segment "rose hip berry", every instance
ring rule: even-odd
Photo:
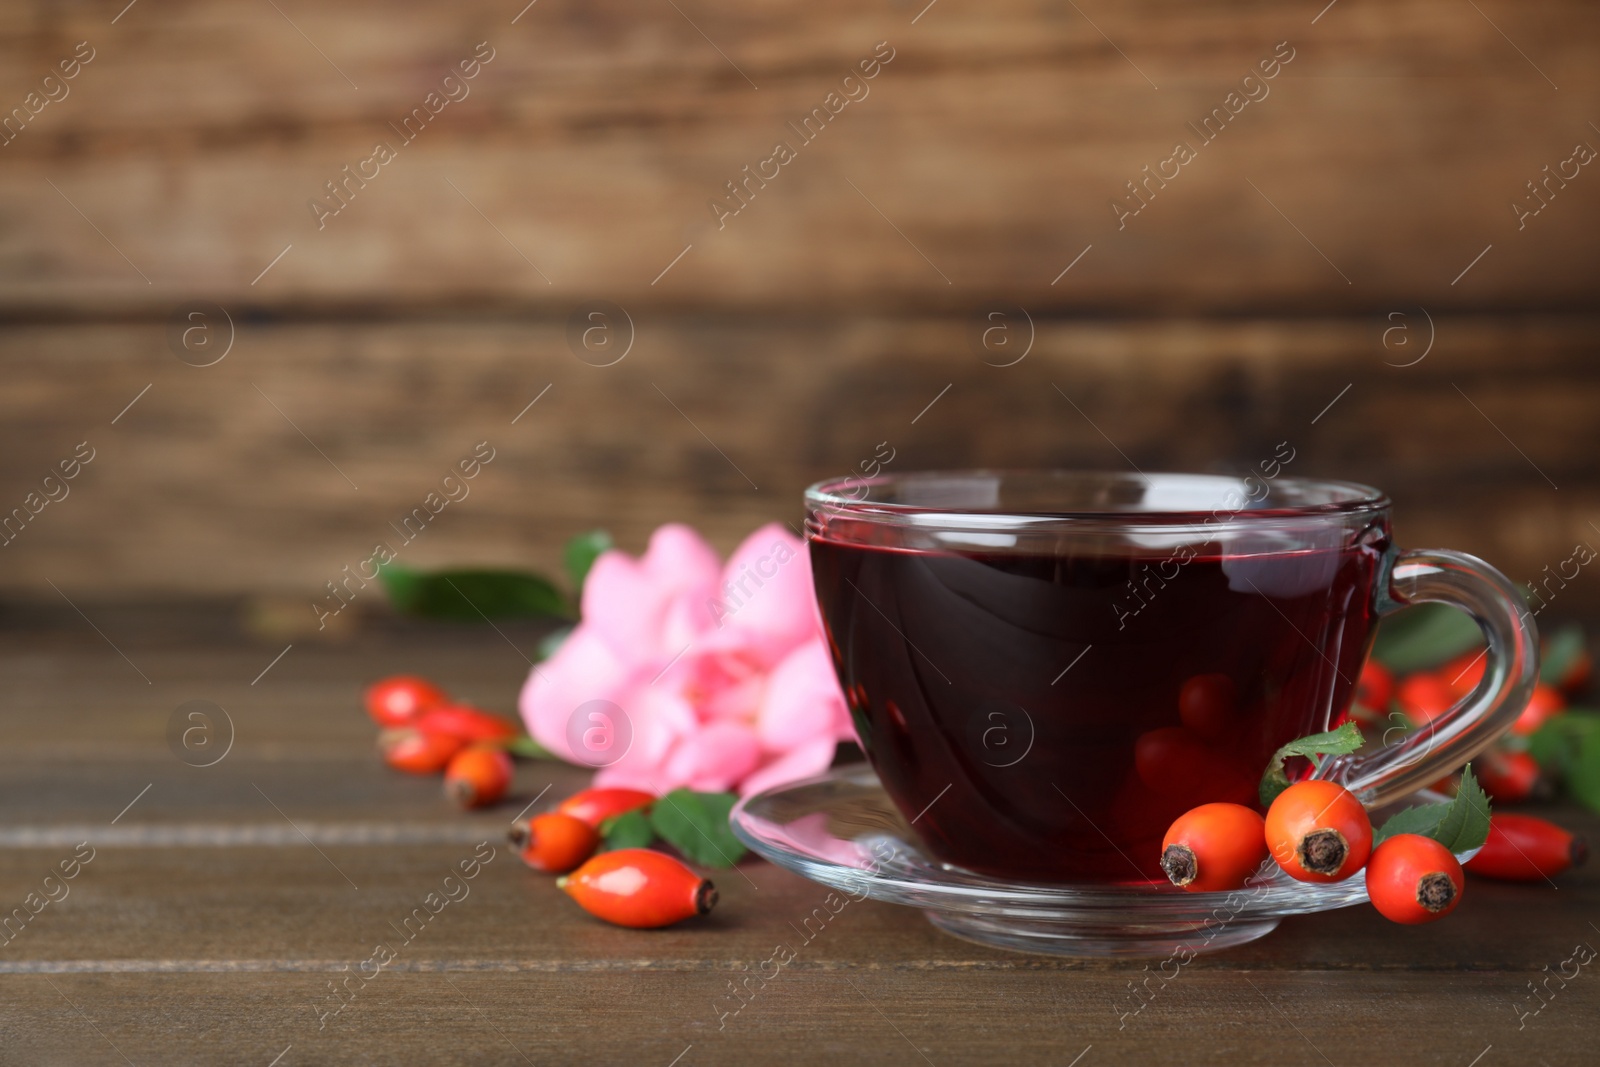
[[[1478,780],[1488,796],[1497,803],[1515,803],[1548,796],[1552,791],[1549,781],[1543,777],[1537,760],[1527,752],[1505,752],[1492,750],[1485,754],[1478,767]]]
[[[1274,800],[1265,818],[1265,837],[1272,857],[1287,874],[1298,880],[1312,882],[1336,882],[1356,873],[1367,861],[1371,849],[1372,831],[1368,814],[1354,795],[1334,782],[1309,779],[1292,785]]]
[[[1565,707],[1565,701],[1560,692],[1550,685],[1538,684],[1535,688],[1526,707],[1509,729],[1512,734],[1525,736],[1533,733],[1548,720],[1562,713]]]
[[[1135,769],[1143,783],[1152,790],[1166,797],[1189,801],[1207,799],[1203,794],[1215,776],[1216,758],[1211,749],[1197,733],[1187,727],[1159,727],[1137,737],[1134,749]]]
[[[395,769],[408,773],[422,775],[439,773],[466,744],[461,738],[412,729],[383,730],[378,739],[378,745],[385,763]]]
[[[652,793],[626,788],[590,788],[582,791],[562,801],[554,810],[577,817],[597,828],[605,820],[653,804],[657,798]]]
[[[1415,725],[1424,725],[1451,709],[1459,697],[1446,679],[1437,674],[1425,672],[1411,675],[1398,684],[1395,694],[1395,699],[1408,719]]]
[[[1354,702],[1359,705],[1380,716],[1386,713],[1395,689],[1395,681],[1393,676],[1386,668],[1376,661],[1369,659],[1364,665],[1358,679]]]
[[[1422,924],[1442,918],[1458,906],[1464,889],[1464,878],[1461,867],[1452,853],[1438,841],[1416,834],[1399,834],[1385,840],[1373,851],[1367,865],[1366,884],[1369,897],[1375,908],[1385,917],[1399,924]]]
[[[426,710],[448,703],[448,697],[440,688],[425,679],[414,676],[401,675],[386,678],[368,687],[365,693],[365,703],[369,715],[382,726],[395,727],[409,725]]]
[[[1178,702],[1180,718],[1184,725],[1203,737],[1214,739],[1226,734],[1234,721],[1237,702],[1237,688],[1227,674],[1211,673],[1193,676],[1186,680],[1179,692]]]
[[[470,742],[483,742],[506,741],[516,736],[518,728],[508,720],[464,705],[444,705],[429,709],[417,718],[415,724],[419,729],[458,737]]]
[[[447,795],[466,809],[491,805],[501,799],[509,788],[513,775],[513,766],[510,757],[502,750],[486,745],[472,745],[455,754],[446,767],[444,788]]]
[[[1506,880],[1531,881],[1546,879],[1571,867],[1581,866],[1588,858],[1588,847],[1585,840],[1545,820],[1525,815],[1496,813],[1491,815],[1487,841],[1480,851],[1464,865],[1475,874]]]
[[[1210,803],[1192,809],[1173,823],[1163,841],[1161,866],[1173,884],[1193,892],[1234,890],[1241,887],[1267,856],[1263,817],[1251,808],[1229,803]]]
[[[1482,649],[1466,653],[1437,669],[1436,676],[1445,682],[1457,697],[1463,697],[1475,690],[1486,670],[1487,656]]]
[[[714,885],[677,860],[654,850],[633,848],[598,854],[571,874],[558,879],[557,884],[592,915],[618,925],[639,928],[667,926],[692,916],[708,914],[718,898]]]
[[[597,830],[587,822],[567,814],[555,812],[538,815],[515,823],[509,833],[510,840],[525,863],[536,870],[559,874],[573,870],[592,856],[600,841]]]

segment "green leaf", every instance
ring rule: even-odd
[[[1352,753],[1361,747],[1363,740],[1358,724],[1347,722],[1335,730],[1308,736],[1288,743],[1275,753],[1262,777],[1259,788],[1259,796],[1263,806],[1269,806],[1290,784],[1284,769],[1284,760],[1296,756],[1336,755]]]
[[[1600,732],[1587,732],[1578,743],[1576,754],[1570,765],[1566,781],[1567,787],[1572,796],[1594,811],[1600,811]]]
[[[1396,674],[1406,674],[1435,667],[1483,643],[1482,631],[1471,617],[1457,609],[1442,604],[1422,603],[1407,608],[1383,619],[1378,628],[1372,651],[1372,657]]]
[[[1527,738],[1527,749],[1545,772],[1563,780],[1569,779],[1581,745],[1587,737],[1600,733],[1600,712],[1580,709],[1571,709],[1547,721]]]
[[[643,809],[635,809],[602,821],[599,829],[602,840],[600,851],[610,851],[618,849],[647,847],[656,841],[656,833]]]
[[[1451,806],[1451,802],[1440,802],[1408,808],[1391,817],[1379,828],[1374,831],[1373,842],[1374,847],[1389,837],[1401,834],[1417,834],[1429,837],[1443,820],[1445,813]]]
[[[1527,750],[1538,764],[1542,772],[1564,780],[1567,775],[1571,752],[1571,743],[1562,716],[1545,722],[1527,740]]]
[[[1556,631],[1545,640],[1541,655],[1540,682],[1558,687],[1575,664],[1586,653],[1586,644],[1582,627],[1575,624],[1569,624]]]
[[[1463,771],[1455,798],[1447,803],[1432,804],[1411,808],[1396,814],[1374,833],[1374,846],[1397,834],[1417,834],[1437,840],[1453,853],[1459,854],[1482,846],[1487,838],[1490,821],[1490,802],[1468,765]]]
[[[730,793],[699,793],[680,788],[657,800],[651,809],[650,822],[657,834],[693,862],[707,867],[730,867],[745,855],[746,849],[733,834],[727,818],[738,797]]]
[[[566,617],[571,613],[566,599],[548,579],[535,574],[508,570],[486,569],[464,569],[424,572],[389,563],[380,567],[380,579],[397,610],[426,617],[469,621],[513,617]]]
[[[1481,847],[1486,841],[1490,823],[1490,800],[1478,783],[1469,763],[1463,770],[1456,794],[1434,832],[1428,835],[1443,844],[1455,854]]]
[[[520,735],[505,744],[505,751],[515,757],[534,760],[556,760],[560,759],[529,735]]]
[[[608,531],[597,529],[578,534],[566,543],[563,554],[565,567],[574,589],[573,598],[574,603],[579,603],[587,576],[595,560],[600,554],[614,546]]]

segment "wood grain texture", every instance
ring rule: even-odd
[[[392,985],[320,1032],[302,998],[327,980],[321,975],[37,975],[0,977],[0,992],[12,1007],[0,1027],[19,1062],[47,1064],[121,1063],[108,1038],[135,1062],[268,1062],[288,1049],[280,1065],[356,1063],[620,1063],[739,1064],[776,1062],[810,1064],[985,1063],[1064,1065],[1092,1046],[1082,1063],[1184,1065],[1324,1063],[1300,1034],[1336,1007],[1350,1032],[1315,1038],[1334,1063],[1468,1062],[1488,1046],[1552,1064],[1583,1063],[1594,996],[1576,987],[1565,1008],[1537,1031],[1518,1034],[1505,999],[1512,975],[1478,974],[1397,978],[1304,971],[1185,976],[1160,1012],[1153,1006],[1120,1033],[1109,1007],[1135,973],[883,973],[854,968],[841,974],[795,973],[748,1024],[718,1032],[703,1003],[720,982],[672,971],[625,974],[396,974]],[[1449,996],[1418,997],[1419,984],[1449,987]],[[1504,1012],[1513,1025],[1495,1028],[1484,1020]]]
[[[568,348],[564,317],[421,316],[397,322],[240,320],[233,351],[215,367],[194,368],[173,357],[161,323],[17,327],[0,336],[0,355],[11,377],[0,395],[0,499],[9,510],[82,441],[98,451],[60,502],[47,505],[6,548],[0,591],[32,598],[199,595],[260,592],[300,599],[305,620],[328,583],[389,540],[408,564],[501,563],[557,569],[559,545],[577,531],[605,524],[634,552],[660,522],[691,521],[724,552],[764,521],[800,523],[800,492],[809,481],[853,470],[887,440],[896,470],[983,466],[1197,469],[1252,467],[1287,439],[1296,452],[1289,473],[1370,481],[1393,494],[1401,543],[1459,548],[1482,555],[1522,582],[1569,558],[1579,539],[1600,546],[1594,407],[1600,402],[1591,318],[1434,316],[1435,348],[1418,364],[1429,327],[1415,308],[1404,318],[1122,321],[1038,318],[1032,351],[1008,368],[977,344],[984,317],[728,318],[634,312],[634,349],[614,367],[588,366]],[[450,505],[409,545],[393,527],[484,440],[496,451],[461,502]],[[1551,601],[1550,612],[1565,616],[1600,603],[1600,586],[1583,574]],[[379,599],[372,588],[356,595],[361,608]],[[1022,345],[1027,323],[1007,327]]]
[[[339,5],[80,2],[0,6],[0,295],[0,517],[12,515],[83,442],[95,458],[0,551],[0,907],[16,907],[82,832],[99,849],[71,890],[0,947],[0,1063],[857,1063],[1182,1064],[1589,1062],[1599,986],[1576,980],[1522,1027],[1528,989],[1594,934],[1600,875],[1576,871],[1557,891],[1480,883],[1450,923],[1398,932],[1365,908],[1291,920],[1268,939],[1187,965],[1133,1016],[1145,965],[1011,955],[942,936],[912,909],[853,903],[747,1009],[724,1021],[715,1005],[826,892],[756,860],[717,877],[724,901],[710,918],[648,935],[599,925],[514,861],[498,838],[517,807],[577,787],[577,771],[525,763],[506,807],[465,816],[448,809],[435,782],[391,775],[374,760],[360,685],[403,668],[433,676],[463,698],[509,713],[543,626],[449,627],[389,619],[374,588],[315,639],[312,603],[484,440],[496,458],[399,558],[410,564],[496,563],[554,568],[565,537],[604,524],[634,552],[661,521],[693,521],[724,552],[761,522],[799,522],[801,488],[893,446],[892,470],[987,465],[1218,469],[1251,465],[1289,440],[1295,473],[1370,480],[1393,493],[1401,541],[1477,551],[1523,582],[1600,539],[1594,292],[1597,176],[1586,165],[1520,228],[1511,204],[1580,142],[1594,145],[1598,12],[1577,0],[1524,9],[1500,0],[1179,3],[799,3],[363,0]],[[321,1000],[480,838],[500,849],[473,886],[338,1017],[319,1019]],[[1120,229],[1111,201],[1161,160],[1282,40],[1295,58]],[[308,203],[372,151],[480,41],[495,51],[475,79],[320,227]],[[166,741],[172,711],[189,699],[215,700],[232,716],[236,744],[214,768],[185,766]],[[200,299],[221,302],[235,325],[228,357],[206,369],[179,362],[168,329]],[[628,357],[612,366],[569,341],[569,316],[603,299],[630,315]],[[895,57],[812,143],[789,131],[883,40]],[[721,226],[708,203],[783,138],[798,155]],[[1600,586],[1583,574],[1540,617],[1596,617]],[[58,101],[27,102],[81,40],[95,50]],[[1008,348],[980,342],[1000,310]]]
[[[0,29],[0,103],[14,107],[82,39],[96,58],[0,152],[0,311],[15,315],[157,311],[194,296],[296,306],[449,306],[472,299],[543,308],[595,296],[644,305],[801,310],[963,306],[997,298],[1047,308],[1139,313],[1364,310],[1398,299],[1437,308],[1592,308],[1597,180],[1584,168],[1521,230],[1511,204],[1583,142],[1600,146],[1590,111],[1600,14],[1573,0],[1525,12],[1503,2],[1345,0],[1313,22],[1317,5],[1148,3],[1060,7],[1017,0],[975,8],[783,3],[754,12],[729,3],[659,6],[544,0],[511,23],[517,4],[376,0],[325,11],[301,4],[239,8],[194,1],[132,8],[113,27],[99,5],[11,11]],[[881,40],[895,56],[810,144],[785,125],[811,112]],[[481,41],[495,57],[413,140],[402,145],[392,129]],[[1293,57],[1209,144],[1192,132],[1281,41]],[[723,227],[707,203],[786,139],[798,154]],[[307,203],[384,140],[397,154],[320,229]],[[1182,140],[1198,153],[1121,229],[1109,205]],[[1051,282],[1089,244],[1094,248],[1059,285]],[[1495,247],[1458,285],[1451,282],[1490,243]],[[689,244],[694,247],[658,285],[655,278]],[[255,278],[288,245],[294,248],[257,284]]]
[[[1600,994],[1576,979],[1518,1029],[1527,987],[1595,936],[1587,923],[1600,901],[1600,877],[1586,870],[1561,878],[1561,890],[1471,881],[1467,902],[1447,924],[1399,931],[1363,907],[1290,920],[1268,939],[1187,964],[1164,982],[1144,962],[1078,961],[1003,953],[940,935],[913,910],[870,902],[850,903],[737,1015],[722,1019],[716,998],[796,934],[790,926],[824,898],[824,888],[757,861],[717,876],[724,900],[708,919],[653,933],[605,927],[571,906],[547,879],[517,866],[504,849],[338,1016],[320,1017],[329,982],[343,980],[471,846],[328,846],[326,861],[303,842],[268,848],[169,848],[108,844],[110,815],[100,815],[96,854],[59,899],[0,948],[0,1059],[29,1064],[236,1062],[279,1063],[673,1063],[972,1063],[1067,1064],[1086,1049],[1098,1063],[1229,1064],[1438,1062],[1467,1064],[1488,1046],[1505,1062],[1583,1063]],[[404,664],[503,702],[521,675],[473,631],[415,628],[365,634],[341,650],[297,648],[256,687],[267,714],[241,714],[240,748],[215,767],[198,771],[161,752],[160,726],[143,703],[151,688],[117,674],[123,662],[93,634],[27,637],[0,650],[0,671],[22,683],[0,689],[0,722],[10,739],[1,781],[19,783],[0,797],[7,827],[78,825],[92,808],[120,809],[130,783],[156,781],[116,828],[200,821],[245,826],[282,820],[263,803],[240,803],[232,788],[245,780],[267,785],[296,820],[370,818],[375,802],[400,826],[440,819],[436,783],[387,774],[364,752],[371,729],[354,704],[354,682]],[[158,704],[198,690],[232,702],[241,670],[262,651],[213,619],[208,645],[179,639],[184,629],[147,625],[136,658],[156,671]],[[0,851],[0,902],[20,902],[64,851],[9,847]],[[77,787],[21,798],[50,776]],[[1564,811],[1562,821],[1594,833],[1600,821]],[[563,770],[557,789],[572,788],[581,776]],[[1133,986],[1152,991],[1136,1014]]]

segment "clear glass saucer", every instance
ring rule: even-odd
[[[1191,893],[1166,885],[1058,885],[1001,880],[937,861],[927,855],[867,764],[855,764],[741,800],[730,815],[734,833],[757,854],[782,867],[853,896],[919,907],[940,930],[980,944],[1025,952],[1084,957],[1162,957],[1209,952],[1252,941],[1272,931],[1284,916],[1322,912],[1367,901],[1363,874],[1330,885],[1296,882],[1268,863],[1271,873],[1256,876],[1244,888],[1230,893]],[[1444,799],[1423,792],[1412,803]]]

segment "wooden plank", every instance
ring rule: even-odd
[[[1562,877],[1560,890],[1472,881],[1463,908],[1446,923],[1401,931],[1364,907],[1290,920],[1266,940],[1185,964],[1054,959],[1003,953],[938,934],[913,908],[850,902],[819,929],[796,930],[827,898],[825,888],[755,860],[716,877],[724,899],[710,917],[657,932],[628,931],[594,922],[500,847],[459,898],[405,931],[410,910],[474,849],[463,843],[310,846],[157,848],[112,836],[117,828],[224,822],[237,828],[274,816],[240,802],[236,786],[251,780],[285,792],[287,814],[325,824],[374,817],[408,828],[429,822],[431,783],[388,778],[361,755],[369,728],[353,709],[354,681],[389,669],[397,657],[450,683],[500,688],[518,674],[475,631],[422,628],[356,633],[342,649],[299,648],[270,674],[275,712],[240,750],[209,770],[176,766],[189,780],[158,770],[158,728],[129,729],[132,684],[108,668],[123,662],[94,635],[41,632],[4,646],[0,720],[11,740],[0,775],[6,827],[67,825],[150,774],[161,784],[112,825],[102,816],[89,839],[100,843],[60,896],[0,944],[0,1045],[17,1061],[52,1063],[234,1061],[289,1064],[358,1061],[747,1063],[753,1058],[805,1062],[968,1062],[1069,1063],[1076,1057],[1172,1064],[1395,1061],[1467,1063],[1486,1052],[1530,1062],[1582,1062],[1600,993],[1582,980],[1549,985],[1548,1003],[1526,1019],[1530,982],[1543,983],[1592,933],[1600,873],[1588,868]],[[148,624],[140,654],[161,676],[186,664],[188,684],[207,691],[234,686],[260,650],[215,625],[208,646],[185,643],[181,625]],[[71,848],[0,847],[0,904],[22,902]],[[733,1015],[727,985],[758,973],[780,943],[796,955]],[[352,977],[337,1015],[326,997],[383,943],[400,942],[395,960],[367,984]],[[1556,817],[1593,837],[1600,818],[1564,809]],[[558,791],[581,777],[567,770]]]
[[[976,344],[984,317],[712,318],[633,311],[636,342],[625,360],[604,369],[581,362],[568,347],[565,316],[424,316],[404,321],[239,322],[233,352],[212,368],[185,366],[169,351],[162,323],[16,327],[0,336],[8,387],[0,397],[0,501],[12,508],[83,441],[98,451],[61,501],[47,506],[8,547],[0,590],[66,607],[65,596],[265,594],[287,597],[302,632],[328,583],[390,541],[407,564],[488,563],[559,567],[559,544],[576,532],[604,524],[633,552],[662,521],[691,521],[724,553],[764,521],[799,523],[801,489],[815,479],[852,470],[888,441],[895,470],[984,465],[1170,469],[1251,468],[1287,439],[1297,451],[1290,473],[1365,480],[1391,491],[1402,540],[1480,553],[1523,582],[1568,558],[1578,540],[1599,538],[1593,409],[1598,402],[1593,318],[1434,316],[1435,350],[1413,367],[1390,318],[1130,321],[1038,318],[1032,351],[1008,368]],[[407,543],[394,528],[483,440],[496,452],[460,500]],[[1551,606],[1560,615],[1600,605],[1600,587],[1580,577]],[[1408,308],[1414,341],[1425,343],[1425,320]],[[372,587],[357,592],[352,611],[379,601]]]
[[[242,728],[234,751],[211,768],[186,767],[163,748],[164,717],[134,711],[143,688],[105,670],[116,657],[91,634],[81,634],[51,655],[16,647],[0,660],[13,684],[0,697],[0,723],[12,740],[0,776],[7,845],[0,849],[0,901],[19,899],[77,842],[18,847],[17,831],[84,828],[95,853],[68,896],[7,946],[0,968],[28,961],[254,961],[256,969],[311,969],[344,959],[485,839],[498,850],[462,907],[450,912],[449,937],[408,945],[405,963],[440,967],[462,961],[499,961],[510,969],[599,969],[603,961],[644,968],[711,971],[762,951],[821,902],[826,889],[758,861],[716,876],[724,899],[710,920],[646,935],[600,925],[567,905],[548,880],[513,862],[501,839],[511,815],[549,784],[545,804],[582,786],[585,772],[544,762],[519,765],[519,797],[487,812],[463,814],[446,807],[434,782],[386,772],[367,752],[373,729],[355,705],[354,682],[392,670],[397,660],[457,690],[464,665],[478,664],[477,695],[511,692],[520,679],[476,629],[461,628],[451,637],[419,630],[404,641],[378,633],[357,635],[342,649],[317,649],[281,664],[261,698],[272,713],[252,719],[237,705]],[[1582,869],[1561,878],[1561,892],[1473,880],[1469,905],[1448,922],[1403,933],[1361,908],[1287,922],[1272,938],[1205,960],[1205,970],[1292,968],[1397,972],[1534,969],[1582,929],[1600,891],[1600,870]],[[866,903],[848,905],[837,928],[808,942],[805,966],[1103,970],[1108,964],[1014,956],[940,935],[912,909]],[[180,849],[147,834],[184,826],[240,830],[304,827],[326,846],[320,851],[285,832],[270,847],[197,843]],[[187,685],[234,703],[224,689],[249,649],[169,649],[170,663],[187,665]],[[421,830],[451,825],[464,831],[459,841],[378,845],[326,833],[358,824]],[[1570,809],[1556,813],[1561,822],[1596,837],[1600,817]],[[46,690],[17,670],[30,661],[54,679]],[[1528,925],[1533,900],[1539,901],[1537,931]],[[170,943],[166,931],[182,926],[184,939]]]
[[[38,976],[0,978],[10,1010],[0,1032],[26,1062],[121,1063],[112,1041],[134,1062],[268,1062],[288,1050],[280,1064],[371,1062],[591,1063],[734,1064],[758,1062],[906,1064],[990,1062],[1064,1066],[1093,1045],[1083,1062],[1222,1065],[1324,1062],[1307,1037],[1336,1063],[1467,1063],[1486,1050],[1553,1064],[1583,1062],[1595,995],[1578,983],[1522,1034],[1507,1004],[1517,979],[1499,974],[1461,974],[1424,1000],[1413,980],[1303,972],[1189,977],[1120,1033],[1112,1005],[1138,970],[1109,974],[1005,974],[862,973],[786,975],[756,1016],[719,1032],[705,1003],[717,983],[672,973],[624,975],[405,974],[320,1032],[305,1003],[309,975]],[[1325,1021],[1333,1010],[1341,1022],[1333,1029]]]
[[[10,1049],[34,1062],[118,1062],[109,1040],[135,1063],[207,1060],[219,1056],[265,1064],[292,1045],[286,1063],[349,1062],[353,1055],[396,1060],[549,1061],[617,1062],[646,1056],[650,1062],[737,1063],[783,1048],[786,1062],[920,1063],[982,1062],[1004,1048],[1007,1062],[1065,1064],[1091,1046],[1104,1061],[1191,1064],[1322,1062],[1318,1049],[1338,1062],[1468,1062],[1489,1047],[1552,1063],[1581,1062],[1597,1002],[1593,988],[1576,981],[1520,1033],[1515,1012],[1530,971],[1391,974],[1300,969],[1210,970],[1192,963],[1137,1016],[1123,1020],[1118,1008],[1145,979],[1143,964],[1116,963],[1073,971],[903,968],[863,963],[837,969],[794,966],[720,1031],[716,999],[741,963],[757,968],[770,946],[719,971],[657,970],[631,963],[622,971],[395,971],[319,1030],[314,999],[327,995],[328,974],[37,974],[0,976],[9,1011],[0,1027]],[[1559,963],[1571,949],[1565,945],[1549,962]]]
[[[367,958],[373,938],[407,938],[396,970],[493,968],[513,971],[681,970],[713,974],[744,958],[760,962],[784,939],[801,955],[798,969],[1021,970],[1106,971],[1106,962],[1018,955],[941,934],[914,909],[875,902],[823,903],[831,890],[753,858],[734,870],[709,871],[721,898],[711,917],[647,934],[599,923],[572,904],[546,875],[524,868],[493,829],[453,843],[368,845],[328,840],[248,846],[145,846],[100,825],[88,838],[87,860],[61,900],[49,904],[5,944],[0,973],[38,973],[51,961],[77,961],[67,971],[336,971],[346,960]],[[1196,961],[1201,971],[1303,970],[1388,973],[1535,972],[1568,956],[1574,943],[1594,939],[1585,922],[1600,899],[1600,876],[1582,870],[1561,876],[1560,888],[1471,880],[1463,907],[1446,923],[1401,932],[1366,906],[1291,920],[1261,941]],[[0,901],[17,908],[56,864],[74,856],[74,844],[6,849],[0,867]],[[432,919],[411,930],[393,929],[462,862],[477,856],[483,871]],[[1592,838],[1598,820],[1570,808],[1553,816]],[[317,817],[324,821],[361,808],[340,798],[318,800]],[[826,908],[821,933],[802,925],[814,908]],[[189,822],[207,826],[204,807],[194,806]],[[310,805],[289,801],[290,812],[303,820]],[[277,825],[269,809],[259,821]]]
[[[1395,296],[1434,308],[1589,308],[1596,203],[1581,172],[1520,230],[1510,204],[1582,142],[1600,145],[1582,101],[1594,86],[1596,11],[1576,0],[1545,6],[1534,20],[1501,3],[1467,14],[1445,0],[1342,4],[1317,20],[1259,3],[1047,9],[1018,1],[969,10],[859,12],[849,4],[783,5],[755,17],[731,4],[702,3],[692,12],[546,0],[512,26],[503,4],[371,4],[329,12],[267,8],[223,14],[197,2],[128,12],[114,28],[89,10],[15,16],[0,43],[3,100],[16,103],[82,38],[98,50],[60,102],[47,105],[9,146],[0,185],[0,311],[13,315],[165,310],[194,296],[286,306],[448,306],[473,299],[552,309],[597,296],[644,305],[788,309],[967,306],[993,298],[1043,308],[1152,313],[1370,308]],[[320,229],[307,203],[378,140],[483,39],[496,57],[448,108]],[[896,56],[814,144],[800,144],[785,124],[811,111],[882,40]],[[1295,55],[1211,144],[1190,132],[1282,40]],[[707,203],[786,137],[799,155],[733,219],[718,220]],[[1109,205],[1182,140],[1198,154],[1122,228]],[[1060,284],[1051,283],[1090,244],[1094,248]]]

